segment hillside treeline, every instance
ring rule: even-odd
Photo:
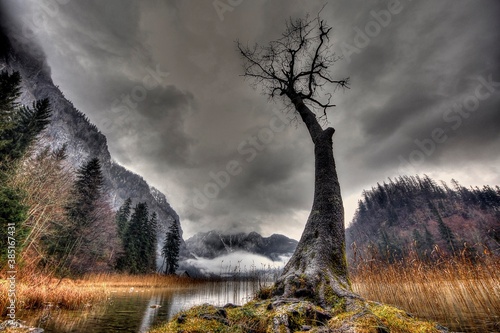
[[[17,72],[11,73],[4,71],[0,74],[0,239],[2,243],[0,258],[0,271],[11,270],[21,270],[26,273],[43,274],[50,276],[80,275],[86,273],[118,270],[133,273],[146,273],[156,271],[157,244],[157,214],[148,210],[147,204],[139,202],[133,208],[131,199],[127,200],[117,214],[112,209],[99,158],[90,156],[79,166],[75,168],[67,162],[66,145],[54,149],[44,136],[44,130],[50,122],[52,112],[50,101],[46,99],[36,102],[30,107],[19,104],[21,77]]]
[[[403,260],[411,252],[424,260],[436,260],[445,256],[459,256],[474,259],[487,255],[500,255],[500,188],[488,186],[466,188],[453,179],[450,186],[443,181],[439,184],[428,176],[403,176],[393,180],[382,183],[363,193],[353,220],[346,232],[348,253],[351,260],[356,260],[361,256],[365,259],[381,259],[389,262]]]

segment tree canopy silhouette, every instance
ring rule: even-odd
[[[330,36],[332,29],[318,16],[314,18],[296,19],[288,20],[282,36],[266,45],[245,46],[240,42],[236,43],[244,64],[244,77],[251,80],[255,88],[260,86],[270,99],[281,99],[288,110],[293,110],[300,118],[307,128],[314,145],[315,161],[315,189],[312,209],[296,251],[285,267],[282,275],[275,285],[274,295],[281,297],[299,297],[313,299],[322,306],[329,308],[336,306],[340,300],[349,300],[359,298],[351,290],[348,278],[345,248],[344,211],[333,152],[332,137],[335,131],[333,127],[322,128],[327,121],[327,110],[335,106],[332,101],[333,93],[337,88],[349,88],[349,78],[335,79],[330,69],[339,58],[332,51]]]

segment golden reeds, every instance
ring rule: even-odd
[[[386,263],[375,260],[361,260],[351,267],[352,272],[351,277],[353,288],[356,292],[368,299],[396,306],[421,318],[433,320],[439,322],[455,331],[480,332],[489,332],[500,331],[500,261],[498,257],[484,258],[474,261],[456,258],[443,258],[436,262],[424,262],[415,257],[404,262]]]
[[[160,274],[138,275],[114,274],[93,274],[77,279],[58,279],[41,276],[31,275],[27,278],[20,278],[16,284],[16,309],[37,309],[49,306],[57,307],[63,309],[82,309],[90,307],[107,299],[111,291],[122,288],[184,288],[201,283],[201,281],[183,277],[159,275]],[[9,283],[5,280],[0,280],[0,313],[4,314],[9,301],[8,296]]]

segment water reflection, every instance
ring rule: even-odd
[[[183,289],[152,289],[118,290],[112,293],[107,304],[82,311],[63,311],[55,309],[46,309],[37,312],[29,311],[19,314],[30,325],[44,328],[46,333],[69,333],[92,332],[96,333],[115,332],[146,332],[154,326],[168,321],[178,312],[196,305],[207,303],[220,306],[230,303],[241,305],[251,299],[259,287],[257,283],[249,281],[233,282],[210,282]]]

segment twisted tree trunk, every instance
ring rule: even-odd
[[[286,298],[295,297],[308,299],[326,308],[331,308],[344,301],[358,297],[352,292],[348,278],[345,246],[344,211],[332,147],[332,135],[336,131],[332,128],[322,129],[313,112],[305,105],[300,97],[290,94],[290,98],[308,129],[314,144],[315,158],[315,186],[313,206],[300,241],[295,252],[285,268],[275,287],[275,295]]]

